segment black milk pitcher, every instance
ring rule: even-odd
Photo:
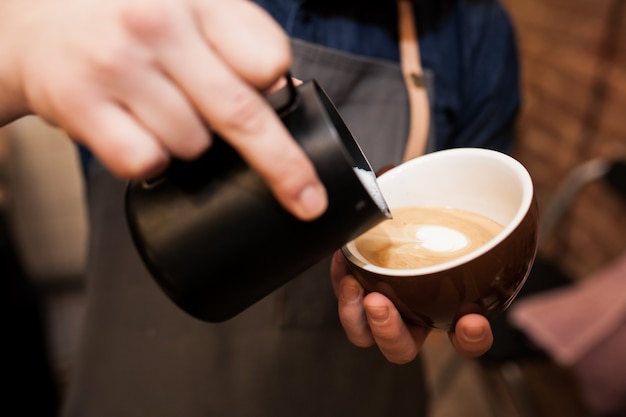
[[[281,206],[263,181],[226,142],[216,137],[210,149],[198,159],[191,162],[173,161],[165,173],[155,180],[130,182],[125,197],[127,219],[137,250],[156,281],[173,302],[190,315],[204,321],[219,322],[233,317],[367,230],[391,215],[380,193],[371,166],[327,95],[314,80],[295,86],[289,76],[287,86],[267,98],[279,115],[285,126],[313,163],[321,180],[327,189],[329,203],[327,211],[318,219],[308,222],[299,220]]]

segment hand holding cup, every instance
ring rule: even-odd
[[[463,148],[437,152],[414,159],[390,170],[379,177],[378,184],[395,220],[387,220],[341,248],[351,271],[367,292],[378,292],[389,298],[408,322],[431,328],[450,329],[464,314],[477,313],[489,318],[507,308],[520,290],[527,277],[534,260],[537,248],[537,208],[530,175],[519,162],[507,155],[492,150]],[[494,227],[494,233],[472,247],[472,241],[476,241],[475,231],[483,231]],[[403,218],[406,227],[393,229],[393,222],[402,224]],[[387,234],[387,239],[380,239],[380,234]]]

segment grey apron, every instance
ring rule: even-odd
[[[232,320],[218,324],[203,323],[186,315],[167,299],[145,270],[134,249],[126,227],[122,203],[125,184],[97,165],[92,167],[88,181],[91,227],[90,265],[87,280],[87,309],[82,343],[63,415],[67,417],[125,416],[150,417],[194,417],[199,416],[242,417],[347,417],[426,416],[426,393],[420,362],[399,366],[388,363],[375,347],[364,349],[349,344],[338,321],[336,300],[331,289],[328,260],[314,267]],[[331,97],[375,169],[401,161],[408,127],[407,99],[398,64],[350,56],[295,40],[293,75],[302,79],[315,78]]]

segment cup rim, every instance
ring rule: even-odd
[[[413,165],[448,157],[452,154],[476,155],[485,158],[489,158],[510,166],[522,185],[522,191],[521,202],[511,221],[493,238],[487,243],[473,251],[454,259],[438,264],[424,267],[409,269],[397,269],[387,268],[364,262],[358,256],[353,253],[354,240],[349,242],[340,249],[348,261],[362,269],[378,275],[401,277],[422,276],[452,269],[469,262],[492,250],[508,237],[522,222],[531,209],[534,197],[534,188],[531,176],[523,165],[510,155],[494,150],[483,148],[453,148],[429,153],[400,164],[381,175],[378,179],[379,184],[407,169]]]

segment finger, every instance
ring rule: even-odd
[[[282,205],[304,221],[314,219],[324,212],[327,206],[327,196],[312,164],[303,151],[294,141],[274,111],[257,89],[233,70],[232,63],[224,63],[223,58],[207,47],[203,39],[194,38],[190,32],[187,36],[193,39],[185,42],[185,49],[171,42],[163,53],[168,73],[182,86],[211,127],[236,149],[239,153],[264,179]],[[244,54],[255,48],[264,49],[268,46],[255,43],[237,51]],[[271,45],[285,55],[290,57],[290,50],[277,45]],[[277,73],[286,69],[277,64]]]
[[[196,5],[200,11],[201,28],[212,49],[241,77],[260,90],[265,90],[288,71],[291,65],[291,58],[289,38],[271,16],[263,9],[253,2],[245,1],[215,2],[209,5],[205,0]],[[213,42],[214,39],[219,39],[219,42]]]
[[[88,147],[109,170],[121,178],[134,179],[143,179],[157,174],[165,168],[169,160],[168,154],[162,146],[124,109],[111,102],[102,102],[90,111],[84,113],[77,124],[68,126],[67,131],[70,136]]]
[[[416,326],[408,326],[390,300],[378,293],[369,293],[364,300],[364,306],[371,332],[379,348],[386,359],[393,363],[399,364],[403,364],[413,361],[418,354],[428,334],[428,329]]]
[[[454,331],[449,333],[449,337],[451,342],[458,354],[464,357],[477,357],[487,352],[491,347],[493,343],[493,336],[489,322],[484,316],[476,314],[468,314],[461,317],[456,324]]]
[[[212,90],[225,99],[221,106],[209,103],[204,108],[204,113],[214,130],[235,148],[245,161],[263,177],[281,204],[301,219],[312,220],[325,212],[328,203],[326,192],[318,177],[314,167],[303,151],[292,138],[275,113],[261,96],[243,84],[226,91],[218,87]]]
[[[124,78],[124,82],[117,84],[118,91],[114,93],[117,101],[124,103],[129,112],[155,137],[170,154],[182,159],[192,159],[198,156],[206,150],[210,143],[210,136],[207,128],[188,100],[173,83],[156,68],[144,66],[137,66],[137,70],[133,71]]]
[[[374,340],[370,331],[363,307],[363,301],[364,291],[360,284],[351,275],[347,275],[338,280],[337,286],[338,288],[338,309],[340,321],[346,333],[347,338],[355,345],[361,347],[368,347],[373,345]]]
[[[344,256],[341,250],[337,250],[333,255],[331,262],[331,268],[330,272],[331,276],[331,281],[335,295],[339,299],[339,285],[342,279],[346,276],[351,274]]]

